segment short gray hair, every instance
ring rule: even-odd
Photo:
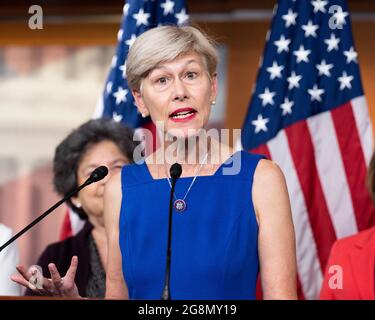
[[[152,28],[138,37],[130,49],[128,54],[126,70],[126,74],[129,87],[133,90],[140,90],[142,80],[147,77],[152,70],[162,63],[172,61],[185,54],[191,53],[195,53],[202,56],[204,62],[209,76],[211,76],[216,72],[216,68],[219,60],[215,42],[200,30],[195,27],[189,26],[184,26],[180,27],[171,25]]]

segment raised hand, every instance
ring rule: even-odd
[[[51,278],[42,277],[42,284],[38,285],[34,285],[33,280],[34,275],[27,271],[24,266],[18,265],[16,268],[19,274],[15,274],[11,276],[11,280],[42,295],[49,296],[63,297],[70,298],[81,298],[79,294],[78,289],[75,283],[75,277],[78,264],[78,256],[73,256],[71,260],[71,264],[64,277],[61,277],[54,263],[50,263],[48,266],[51,276]]]

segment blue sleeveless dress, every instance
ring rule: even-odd
[[[197,299],[201,300],[226,299],[255,299],[256,284],[259,267],[258,256],[258,228],[251,195],[254,171],[262,156],[240,151],[233,154],[212,176],[198,176],[186,198],[187,208],[181,213],[173,210],[171,270],[170,281],[171,299],[184,300]],[[153,179],[146,164],[125,165],[122,170],[122,200],[119,223],[119,239],[122,258],[122,269],[129,292],[130,299],[160,299],[164,287],[168,230],[168,213],[170,189],[167,179]],[[177,199],[183,197],[194,177],[184,177],[177,180],[175,191]]]

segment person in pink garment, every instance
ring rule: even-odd
[[[325,300],[375,300],[375,227],[372,228],[362,231],[357,234],[336,241],[332,246],[320,295],[320,299]],[[370,193],[373,203],[375,203],[375,152],[370,162],[368,173],[368,184]]]

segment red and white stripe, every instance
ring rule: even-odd
[[[300,121],[281,131],[272,139],[265,144],[250,151],[266,155],[280,166],[286,178],[291,204],[293,220],[296,234],[298,277],[304,297],[308,299],[314,299],[318,297],[326,264],[332,244],[337,239],[354,234],[375,224],[375,212],[366,185],[366,172],[373,150],[373,142],[372,127],[364,97],[359,97],[339,107],[312,117],[304,121]]]

